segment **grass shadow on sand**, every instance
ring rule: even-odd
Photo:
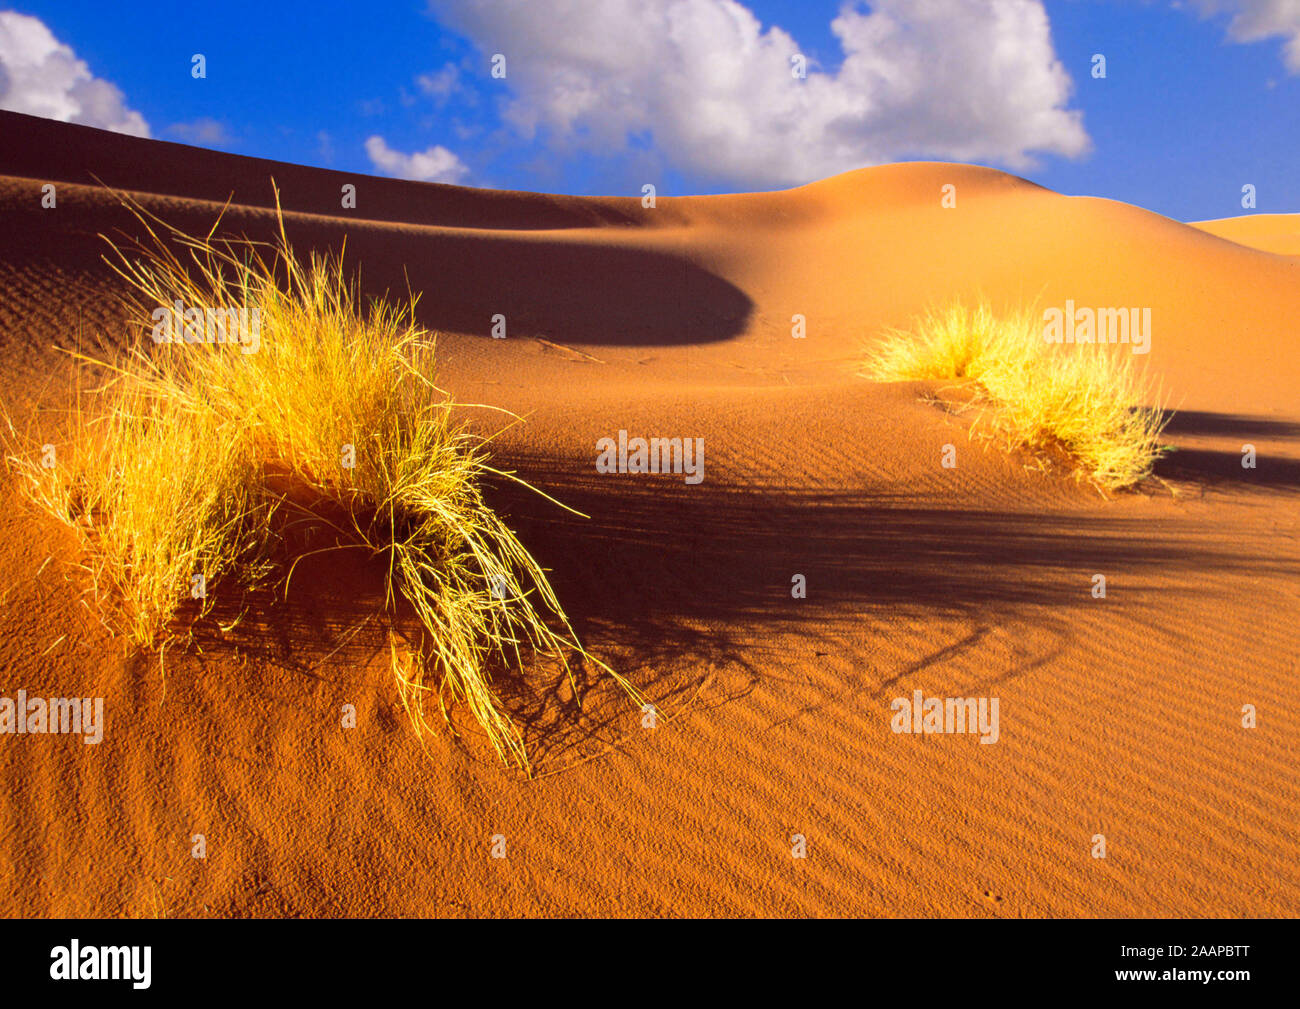
[[[1155,468],[1155,474],[1167,480],[1190,482],[1207,487],[1230,488],[1234,490],[1262,489],[1300,491],[1300,459],[1270,457],[1267,453],[1258,453],[1254,469],[1242,468],[1242,452],[1229,450],[1180,449],[1163,459]]]
[[[1294,559],[1240,551],[1187,524],[1176,527],[1131,515],[1017,513],[917,506],[915,498],[854,488],[819,494],[782,486],[745,488],[695,487],[571,471],[557,473],[551,461],[517,457],[500,460],[591,519],[545,513],[521,496],[502,491],[497,503],[544,567],[585,645],[606,659],[615,646],[626,664],[618,667],[651,697],[671,685],[670,699],[690,698],[703,678],[729,669],[733,695],[746,693],[764,669],[781,668],[787,643],[770,636],[788,634],[808,640],[808,658],[817,655],[827,609],[819,600],[834,602],[842,624],[846,608],[865,633],[886,635],[897,621],[943,619],[966,629],[963,638],[936,644],[903,663],[877,663],[851,691],[881,696],[901,681],[979,644],[995,629],[1025,623],[1048,633],[1049,644],[1016,653],[1009,667],[985,677],[986,687],[1050,662],[1079,633],[1070,613],[1095,604],[1089,595],[1093,572],[1123,572],[1127,589],[1174,599],[1171,582],[1184,582],[1199,597],[1206,572],[1238,572],[1256,577],[1296,578],[1300,569]],[[791,598],[791,577],[797,573],[807,576],[808,599]],[[699,670],[682,679],[684,666]]]
[[[1070,613],[1089,604],[1092,572],[1125,572],[1128,589],[1174,596],[1166,574],[1195,587],[1208,570],[1285,578],[1300,577],[1295,560],[1228,547],[1190,526],[1171,527],[1141,517],[976,511],[916,504],[915,498],[858,488],[818,494],[783,486],[741,488],[659,483],[591,474],[548,460],[509,454],[497,461],[591,518],[578,518],[508,486],[491,488],[488,496],[544,567],[582,642],[625,675],[665,714],[742,698],[790,656],[776,634],[807,639],[808,658],[830,654],[823,600],[848,608],[864,635],[886,635],[895,621],[942,619],[964,631],[899,661],[880,661],[836,694],[795,714],[796,718],[851,693],[880,698],[914,676],[984,647],[995,630],[1026,624],[1048,636],[1016,652],[1007,667],[983,672],[979,688],[990,688],[1052,661],[1078,633]],[[350,675],[373,660],[383,644],[378,624],[356,631],[382,600],[382,577],[372,566],[333,558],[298,571],[287,600],[252,607],[252,615],[231,635],[208,634],[199,641],[204,652],[236,649],[246,657],[312,677]],[[539,774],[636,744],[640,714],[622,692],[577,660],[574,665],[575,690],[556,664],[532,663],[523,670],[499,670],[494,681],[505,706],[522,726]],[[463,753],[490,760],[465,743],[474,727],[458,717]],[[791,598],[791,576],[807,577],[808,599]]]
[[[1170,416],[1166,429],[1167,438],[1177,444],[1180,438],[1217,439],[1227,443],[1228,447],[1179,447],[1157,463],[1154,474],[1166,480],[1197,484],[1203,489],[1295,491],[1300,488],[1300,460],[1276,454],[1269,450],[1269,442],[1300,440],[1300,422],[1262,417],[1201,411],[1180,411]],[[1256,466],[1252,469],[1242,467],[1243,445],[1256,445]]]
[[[1165,430],[1168,435],[1239,437],[1247,439],[1264,439],[1268,438],[1293,440],[1300,439],[1300,422],[1273,419],[1264,417],[1203,411],[1180,411],[1168,415]]]

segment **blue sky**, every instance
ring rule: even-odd
[[[1256,186],[1259,212],[1300,212],[1300,4],[1292,0],[1126,0],[895,0],[847,5],[835,0],[530,0],[444,0],[296,5],[237,0],[208,4],[60,0],[19,4],[7,10],[38,19],[61,50],[34,37],[34,23],[0,14],[0,105],[232,152],[358,172],[552,192],[638,194],[646,181],[664,195],[780,188],[880,161],[924,159],[976,162],[1013,171],[1060,192],[1117,198],[1183,220],[1240,215],[1242,185]],[[807,57],[807,77],[796,80],[788,70],[791,50]],[[506,78],[492,79],[489,61],[496,51],[506,56]],[[194,53],[207,57],[207,78],[190,76]],[[1106,56],[1106,79],[1092,78],[1092,56]]]

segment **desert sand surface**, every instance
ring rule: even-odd
[[[1268,916],[1300,913],[1300,507],[1300,223],[1284,215],[1186,225],[1123,203],[1061,195],[996,170],[941,163],[886,164],[783,192],[708,197],[576,198],[391,181],[268,162],[0,113],[0,343],[4,401],[24,422],[51,423],[36,407],[69,376],[68,348],[126,338],[100,234],[134,226],[107,185],[183,229],[206,232],[227,199],[226,230],[269,240],[274,230],[273,175],[296,250],[345,248],[370,292],[419,290],[421,322],[439,332],[441,384],[461,401],[504,407],[526,418],[497,438],[495,462],[590,517],[502,488],[495,498],[543,565],[588,649],[631,679],[659,708],[656,728],[608,681],[575,694],[555,670],[529,669],[501,681],[537,765],[533,780],[502,768],[465,718],[422,748],[400,710],[373,614],[377,596],[367,573],[324,562],[248,625],[160,663],[109,637],[89,606],[67,535],[27,504],[6,475],[0,512],[0,694],[105,697],[107,729],[99,746],[70,737],[9,736],[0,743],[0,914],[11,916],[647,915]],[[1167,435],[1178,448],[1139,491],[1112,496],[968,437],[969,420],[925,401],[926,384],[873,384],[857,374],[872,340],[937,301],[982,296],[1004,306],[1029,303],[1151,307],[1150,371],[1177,412]],[[705,438],[706,478],[597,474],[596,441],[619,433]],[[893,733],[890,701],[913,694],[1000,698],[1000,740]],[[465,410],[484,434],[504,427],[502,414]],[[357,185],[357,209],[340,209],[342,184]],[[57,209],[40,207],[44,184],[57,185]],[[1093,574],[1107,575],[1107,599],[1091,597]],[[508,317],[507,338],[489,336],[495,313]],[[1244,443],[1256,446],[1258,468],[1240,467]],[[339,725],[345,703],[358,708],[356,729]],[[791,598],[793,575],[807,577],[807,599]],[[957,468],[940,467],[943,445],[956,445]],[[207,858],[191,858],[192,835],[206,836]],[[492,836],[503,835],[509,857],[490,858]],[[1244,704],[1256,706],[1258,728],[1242,728]],[[806,838],[807,858],[791,858],[793,834]],[[1107,858],[1092,858],[1093,835],[1105,834]],[[940,207],[945,184],[956,185],[957,207]]]

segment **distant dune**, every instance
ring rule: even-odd
[[[1300,255],[1300,214],[1253,214],[1248,216],[1199,222],[1194,222],[1193,226],[1243,245],[1280,255],[1294,257]]]
[[[917,162],[863,169],[786,192],[725,196],[580,198],[409,183],[269,162],[0,113],[0,349],[6,368],[0,395],[22,421],[69,373],[61,348],[124,336],[101,234],[135,225],[97,178],[183,229],[206,231],[228,198],[227,230],[271,238],[274,176],[296,248],[345,249],[369,293],[421,291],[421,321],[440,332],[441,383],[462,401],[506,407],[527,417],[496,441],[497,463],[589,517],[500,491],[512,525],[543,564],[586,645],[646,691],[663,715],[651,730],[618,690],[596,687],[575,699],[567,682],[536,671],[510,680],[507,701],[525,725],[540,777],[526,782],[503,771],[471,731],[433,739],[426,756],[394,706],[381,641],[364,629],[364,576],[323,564],[282,607],[189,655],[126,656],[87,610],[68,544],[5,483],[0,518],[0,695],[104,696],[108,729],[98,746],[62,737],[0,736],[0,914],[17,915],[733,914],[1038,916],[1293,915],[1300,911],[1300,723],[1300,537],[1300,215],[1263,215],[1186,225],[1117,201],[1060,195],[1008,174],[972,166]],[[1158,482],[1113,499],[967,438],[968,419],[923,401],[924,385],[867,383],[857,372],[873,339],[935,302],[983,296],[998,304],[1150,308],[1153,328],[1146,365],[1177,412]],[[704,438],[706,479],[596,473],[597,441],[618,435]],[[1000,698],[1000,739],[892,732],[892,701],[923,696]],[[485,432],[504,426],[499,414],[467,412]],[[357,705],[358,728],[340,728],[340,705]],[[343,185],[356,185],[357,209],[341,209]],[[505,837],[507,859],[488,857],[493,835]],[[192,835],[205,835],[207,859],[191,858]],[[57,208],[40,206],[45,183],[57,186]],[[939,465],[944,445],[956,446],[957,468]],[[1095,834],[1106,835],[1107,858],[1091,857]],[[1245,704],[1257,709],[1258,728],[1241,727]],[[506,339],[491,338],[494,315],[506,317]],[[1093,598],[1094,574],[1106,575],[1107,598]]]

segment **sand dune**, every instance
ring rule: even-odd
[[[665,714],[654,730],[608,685],[574,696],[562,678],[534,669],[506,685],[539,764],[532,782],[505,773],[470,732],[419,748],[395,703],[379,636],[370,625],[363,574],[327,564],[237,636],[167,660],[124,654],[83,605],[68,542],[5,485],[0,527],[3,693],[105,697],[109,729],[98,747],[56,737],[5,737],[0,744],[0,912],[10,915],[648,914],[1295,915],[1300,909],[1297,629],[1300,460],[1300,252],[1294,215],[1184,224],[1114,201],[1064,196],[992,169],[924,162],[866,169],[786,192],[711,197],[575,198],[415,184],[265,162],[0,113],[8,143],[0,157],[0,345],[8,373],[2,396],[23,417],[68,370],[57,348],[123,333],[99,234],[133,226],[102,180],[183,229],[206,231],[227,198],[229,231],[271,237],[274,175],[297,248],[346,248],[370,292],[422,290],[421,321],[441,332],[442,383],[461,400],[503,406],[528,418],[497,441],[498,462],[590,517],[501,491],[497,499],[544,566],[588,647],[639,684]],[[1150,308],[1150,370],[1179,412],[1168,431],[1179,448],[1149,487],[1113,499],[967,438],[967,421],[921,400],[924,385],[873,385],[856,374],[870,341],[936,301],[984,295],[996,303]],[[619,433],[705,438],[706,480],[596,474],[595,443]],[[891,732],[891,700],[913,694],[1000,698],[1000,741]],[[357,729],[339,727],[341,704],[358,706]],[[339,208],[343,184],[357,185],[357,210]],[[41,209],[42,184],[57,184],[58,208]],[[1242,444],[1257,447],[1259,468],[1241,469]],[[505,835],[509,858],[488,857],[494,834]],[[1241,728],[1242,705],[1258,708],[1259,728]],[[507,339],[489,337],[493,315],[507,316]],[[955,471],[938,465],[946,443],[958,447]],[[501,426],[497,415],[469,412],[485,432]],[[206,835],[208,858],[190,857],[194,833]],[[792,834],[807,838],[808,858],[791,858]],[[1108,598],[1091,597],[1095,572],[1108,577]],[[807,576],[807,599],[791,598],[793,575]],[[1106,835],[1107,859],[1089,855],[1097,833]]]
[[[1194,222],[1193,226],[1242,245],[1281,255],[1294,257],[1300,254],[1300,214],[1253,214],[1243,217]]]

